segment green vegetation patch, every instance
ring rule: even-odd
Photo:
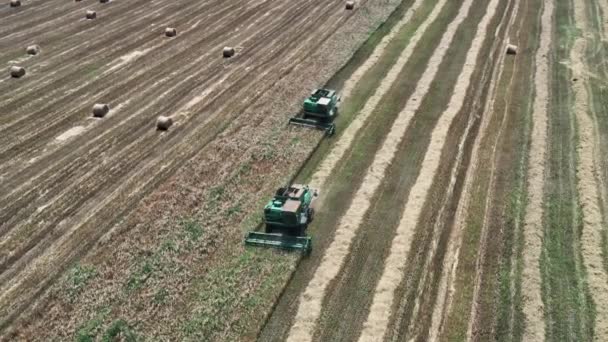
[[[549,131],[547,172],[544,202],[545,208],[543,246],[541,257],[542,292],[546,315],[546,331],[548,340],[559,341],[590,341],[593,335],[594,309],[587,284],[580,248],[580,238],[582,226],[580,204],[578,200],[576,174],[577,157],[575,143],[578,139],[573,104],[573,95],[570,82],[572,77],[569,67],[559,62],[569,59],[574,39],[580,34],[573,23],[571,2],[556,2],[553,57],[551,80],[551,100],[549,114]]]
[[[192,341],[214,340],[225,334],[232,336],[230,340],[236,340],[243,334],[250,333],[251,326],[258,324],[253,319],[261,310],[267,311],[272,305],[272,299],[276,299],[283,285],[291,275],[295,256],[267,249],[244,249],[229,257],[219,267],[215,268],[203,277],[195,281],[191,302],[198,303],[190,314],[189,319],[181,323],[181,336],[183,340]],[[263,279],[259,284],[256,279]]]
[[[97,275],[97,271],[93,266],[76,264],[68,272],[67,290],[66,288],[67,295],[70,301],[74,301],[76,297],[80,294],[87,284]]]

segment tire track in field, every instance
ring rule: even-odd
[[[27,77],[19,81],[20,87],[27,87],[30,92],[41,89],[51,82],[60,83],[67,83],[57,76],[67,72],[67,76],[81,73],[86,66],[91,66],[91,56],[101,55],[111,57],[107,52],[114,51],[132,51],[134,46],[140,46],[142,38],[150,40],[162,36],[162,32],[158,32],[152,27],[163,22],[171,22],[178,18],[186,21],[194,15],[199,17],[202,10],[216,8],[215,2],[205,2],[203,6],[193,3],[174,10],[172,3],[166,3],[160,6],[139,9],[133,13],[133,9],[138,6],[120,7],[122,15],[116,15],[103,22],[86,26],[84,30],[79,30],[73,34],[67,33],[58,33],[51,31],[36,37],[36,43],[40,44],[43,50],[41,55],[27,60],[27,63],[22,63],[28,70],[28,74],[32,73],[38,77]],[[36,99],[24,102],[25,97],[16,89],[12,89],[8,81],[1,89],[0,106],[6,106],[19,103],[19,107],[33,106],[34,101],[40,102],[54,92],[72,88],[48,88]],[[99,36],[94,33],[111,26],[111,31]],[[71,63],[65,65],[65,59],[69,59]],[[120,32],[129,32],[121,35],[117,37]],[[21,45],[21,42],[15,42],[14,45]],[[19,46],[21,52],[23,47]]]
[[[589,31],[587,13],[584,2],[580,0],[573,1],[575,23],[577,28],[582,34],[575,40],[570,57],[572,64],[572,71],[574,75],[580,77],[580,82],[573,82],[574,102],[574,109],[577,122],[579,142],[577,149],[578,154],[577,175],[577,184],[583,217],[582,224],[581,250],[584,264],[586,269],[590,293],[595,304],[595,316],[594,339],[598,341],[608,341],[608,276],[604,269],[601,244],[602,240],[603,220],[600,205],[599,185],[597,181],[599,170],[597,169],[596,152],[599,148],[598,139],[595,135],[597,122],[593,119],[595,115],[592,111],[589,101],[590,97],[588,79],[589,72],[584,60],[584,55],[587,48],[587,38]]]
[[[40,24],[51,19],[56,15],[63,13],[68,9],[78,6],[84,6],[73,1],[67,1],[49,0],[40,2],[42,6],[31,6],[31,2],[23,2],[21,7],[17,8],[9,8],[8,2],[4,2],[2,10],[0,10],[0,21],[10,24],[1,28],[0,29],[0,42],[6,37],[7,33],[12,31],[12,21],[20,20],[24,25],[13,27],[20,30]],[[39,14],[49,14],[42,16],[41,19]],[[85,11],[83,8],[82,10],[83,16]],[[7,28],[6,31],[2,29]]]
[[[66,243],[70,242],[69,246],[60,246],[60,243],[56,243],[53,251],[48,251],[48,255],[56,257],[52,261],[48,259],[39,259],[35,265],[29,265],[27,271],[29,274],[30,284],[32,279],[40,279],[41,275],[36,273],[43,272],[51,272],[50,270],[54,268],[61,268],[66,263],[58,262],[57,258],[73,257],[74,253],[78,253],[74,247],[89,244],[88,240],[90,233],[95,232],[95,235],[99,235],[97,227],[97,224],[104,222],[104,217],[93,217],[91,222],[87,222],[87,230],[78,232],[80,237],[73,241],[68,234],[64,235],[61,239]],[[120,197],[123,196],[131,197],[135,194],[140,194],[144,191],[137,191],[138,187],[144,186],[151,181],[154,182],[158,182],[157,175],[159,174],[154,175],[154,172],[167,173],[174,169],[175,165],[168,167],[161,157],[155,157],[147,164],[153,164],[153,166],[140,168],[135,173],[130,175],[129,178],[134,184],[130,185],[136,187],[130,191],[126,191],[124,186],[117,189],[113,190],[113,194]],[[189,146],[193,142],[191,139],[200,134],[195,128],[189,128],[190,132],[186,138],[181,140],[182,143],[177,145],[172,146],[172,150],[167,151],[167,155],[172,155],[172,153],[183,156],[184,152],[175,153],[185,146]],[[107,204],[111,207],[116,207],[117,203],[125,203],[121,201],[112,201],[112,196],[106,197],[102,204],[101,202],[92,212],[85,212],[80,215],[86,215],[81,218],[91,217],[96,210],[104,210],[106,211],[105,215],[110,215],[115,216],[111,209],[103,208],[103,204]],[[302,52],[296,50],[288,57],[296,56],[300,56],[300,59],[307,56],[306,52],[310,53],[315,50],[313,46],[318,46],[316,43],[318,39],[316,35],[312,35],[307,41],[308,46],[301,47]],[[334,29],[341,24],[342,21],[348,19],[339,12],[334,16],[336,20],[331,21],[332,29]],[[309,24],[317,28],[326,35],[321,39],[323,40],[327,39],[331,34],[332,30],[322,31],[326,28],[322,25],[314,26],[317,22],[313,21]],[[294,60],[289,68],[283,68],[284,75],[297,65],[298,60]],[[146,180],[144,177],[139,177],[143,174],[153,172],[153,177]],[[268,71],[257,76],[257,79],[262,79],[272,71],[270,68]],[[19,293],[23,297],[32,298],[36,297],[26,294],[21,289]],[[249,103],[242,103],[248,100],[242,98],[241,106],[242,105],[241,109],[248,107]],[[11,292],[17,291],[16,286],[16,279],[10,291]],[[260,87],[255,82],[251,83],[251,88]],[[41,286],[48,286],[49,279],[43,280],[45,281],[39,280],[44,283],[46,284]],[[35,290],[34,294],[40,293],[43,289],[38,290],[30,289],[29,291]],[[195,153],[198,149],[190,150],[186,153]],[[7,299],[8,293],[4,292],[3,298]],[[298,40],[291,40],[291,44],[296,44]],[[74,229],[70,230],[73,234],[77,233]],[[221,118],[217,118],[219,122],[222,122]],[[119,210],[124,210],[121,206],[115,209],[121,208]],[[174,160],[173,164],[179,162]],[[270,63],[277,63],[271,60]],[[151,170],[154,167],[157,171]],[[37,266],[44,265],[43,267],[37,267]],[[325,18],[329,20],[330,16]],[[195,146],[198,144],[193,144],[191,145]]]
[[[492,146],[492,150],[490,159],[492,163],[488,187],[486,202],[484,204],[484,216],[483,223],[481,228],[480,247],[476,264],[476,268],[478,271],[475,276],[473,297],[471,305],[471,314],[467,331],[467,340],[472,340],[474,331],[475,334],[484,327],[480,327],[479,306],[480,301],[482,280],[486,273],[483,266],[486,257],[488,241],[491,228],[490,224],[492,209],[492,200],[495,198],[494,191],[496,187],[497,179],[496,171],[500,154],[497,151],[504,136],[506,126],[510,118],[508,106],[506,106],[497,132],[492,132],[495,136]],[[484,119],[488,116],[488,124],[494,116],[494,103],[498,100],[496,91],[499,81],[502,77],[503,73],[504,61],[506,57],[506,53],[500,53],[497,65],[497,69],[494,73],[492,80],[490,100],[486,103],[486,107],[484,111]],[[504,37],[509,38],[511,29],[518,15],[520,1],[516,0],[513,14],[507,24],[507,28]],[[510,88],[514,81],[515,73],[514,71],[506,88]],[[481,130],[479,136],[490,134],[487,130]],[[518,33],[522,29],[518,26]]]
[[[213,67],[202,69],[196,65],[209,56],[207,54],[196,59],[192,60],[187,64],[183,66],[183,69],[178,69],[170,73],[168,72],[159,72],[162,70],[157,70],[156,74],[160,77],[162,77],[161,81],[166,82],[173,80],[175,84],[181,84],[190,85],[186,82],[199,74],[195,73],[195,71],[201,72],[211,70],[215,74],[219,74],[219,71],[223,68],[221,63],[213,62]],[[119,89],[113,89],[106,98],[111,98],[118,102],[129,102],[124,97],[126,96],[131,97],[135,94],[139,94],[138,99],[143,97],[148,92],[156,91],[155,96],[158,97],[163,94],[159,92],[167,89],[162,86],[168,86],[152,78],[147,80],[145,78],[145,73],[141,71],[142,79],[130,80],[125,84],[127,85],[132,84],[137,86],[136,88],[126,92]],[[19,190],[18,185],[30,184],[39,176],[39,172],[47,167],[41,160],[25,168],[20,170],[20,174],[13,178],[11,178],[11,183],[5,185],[7,186],[6,190],[16,194]],[[101,138],[101,136],[91,136],[90,139],[85,139],[81,136],[80,142],[91,145],[92,140]],[[54,162],[54,165],[57,165],[58,160],[64,159],[65,156],[61,155],[57,156],[50,154],[50,161]],[[184,80],[174,77],[166,77],[168,76],[180,74],[178,73],[184,73],[191,74]],[[261,30],[255,32],[262,32],[268,25],[273,25],[268,23],[260,28]],[[158,99],[151,103],[146,102],[145,105],[149,106],[163,99]],[[180,53],[179,58],[190,59],[187,54],[181,55]],[[222,40],[219,34],[216,38],[217,42],[212,42],[215,44]],[[103,136],[108,135],[112,132],[105,130]],[[146,69],[147,72],[151,72],[156,70],[150,69]],[[73,127],[72,123],[68,123],[68,127]],[[169,90],[175,87],[175,85],[171,85]],[[100,125],[108,126],[105,122]],[[203,82],[197,84],[198,88]],[[162,68],[162,64],[156,67]],[[253,54],[253,50],[248,52]],[[209,82],[209,80],[205,80],[204,82]],[[15,156],[11,156],[11,158],[15,158]],[[42,141],[39,144],[46,142]],[[142,108],[136,108],[139,110]],[[49,159],[45,157],[44,159]]]
[[[121,83],[120,73],[115,74],[107,80],[107,84],[97,82],[89,88],[99,87],[104,90],[97,95],[110,100],[114,103],[127,102],[134,97],[140,98],[143,93],[158,89],[168,79],[175,79],[180,72],[189,75],[197,74],[204,70],[216,70],[212,73],[220,74],[222,66],[221,59],[212,59],[213,63],[207,63],[205,68],[196,67],[196,63],[211,57],[215,49],[206,49],[212,51],[202,55],[196,56],[196,51],[192,52],[187,51],[197,49],[197,44],[191,49],[184,47],[178,50],[176,55],[170,55],[160,59],[153,55],[148,57],[160,63],[148,64],[145,59],[142,63],[147,66],[144,71],[139,71]],[[44,156],[47,160],[52,151],[57,148],[58,144],[48,146],[42,137],[37,141],[31,142],[26,141],[25,151],[16,151],[22,153],[40,153],[39,149],[44,145],[44,154],[33,155],[29,154],[24,156],[20,154],[0,153],[5,155],[2,159],[13,161],[20,157],[23,163],[30,158],[36,157],[35,163],[27,163],[27,170],[40,169],[42,161],[36,160]],[[89,115],[83,116],[82,113],[88,113],[90,109],[87,105],[87,94],[83,94],[78,102],[85,103],[75,108],[57,109],[58,113],[67,112],[67,117],[63,120],[64,124],[56,121],[54,130],[46,134],[46,140],[74,126],[73,115],[82,120],[89,120]],[[184,58],[190,61],[179,68],[171,71],[163,66],[163,62],[173,60],[177,58]],[[201,45],[208,44],[219,44],[222,38],[221,31],[216,31],[210,38],[195,43]],[[31,174],[27,175],[21,174],[25,170],[21,169],[16,177],[26,180],[33,177]],[[76,100],[72,98],[69,103],[65,98],[57,101],[65,107]],[[114,86],[119,85],[126,87],[129,91],[123,91],[112,86],[112,81]],[[5,171],[3,176],[11,179],[14,183],[13,176]],[[156,82],[148,76],[153,75],[161,80]],[[188,41],[183,41],[179,46],[186,45]],[[11,191],[16,190],[11,186]],[[152,87],[147,83],[153,83]],[[33,127],[31,131],[37,131]],[[192,75],[186,78],[191,79]],[[195,56],[190,57],[191,53]]]
[[[134,136],[144,136],[149,138],[156,135],[154,133],[150,133],[150,129],[149,129],[147,124],[138,123],[134,126],[139,128],[139,134]],[[58,182],[56,179],[52,179],[50,183],[44,187],[48,193],[47,198],[52,198],[53,192],[48,191],[55,187],[60,188],[62,187],[62,183]],[[119,122],[118,125],[122,127],[125,127],[124,123],[131,119],[139,113],[143,112],[148,108],[144,107],[143,110],[136,111],[136,115],[132,115],[126,118],[123,122]],[[117,135],[116,132],[109,129],[104,130],[108,139],[113,139]],[[95,150],[93,151],[89,151],[89,156],[94,156],[98,154],[101,154],[99,150]],[[132,156],[127,160],[134,162],[142,158],[136,156]],[[81,164],[78,168],[82,172],[89,172],[90,170],[82,167],[85,166]],[[120,154],[116,155],[117,151],[118,152],[122,150],[114,151],[110,150],[110,155],[114,155],[116,157],[120,157]],[[99,144],[108,148],[114,144],[108,144],[107,141]],[[92,166],[96,165],[95,164],[95,159],[91,158],[88,163]],[[59,171],[57,172],[52,172],[53,175],[62,174],[62,178],[64,173]],[[188,81],[188,79],[184,80],[179,80],[181,84]],[[63,165],[61,161],[57,161],[56,165]],[[130,134],[124,134],[123,137],[128,137]],[[154,102],[148,104],[149,107],[154,104]],[[175,87],[173,87],[166,91],[168,92]],[[36,188],[32,188],[32,192],[36,190]],[[36,185],[40,186],[40,183],[35,183]],[[7,203],[13,203],[11,200]],[[167,105],[171,105],[170,101]],[[88,145],[94,146],[94,144],[90,144]],[[121,153],[125,153],[124,149]],[[78,184],[73,184],[75,187]],[[145,95],[144,93],[139,95]],[[113,135],[109,134],[113,132]],[[84,141],[90,141],[89,139]],[[137,139],[140,141],[143,139]],[[12,212],[8,212],[9,215]],[[81,148],[80,150],[85,150]],[[32,180],[32,185],[34,182]],[[20,193],[15,193],[18,195]],[[120,146],[115,147],[119,148]]]
[[[503,71],[504,54],[503,50],[505,38],[509,36],[509,31],[518,15],[519,5],[519,0],[513,2],[506,5],[502,18],[496,28],[494,35],[497,39],[491,45],[489,58],[496,61],[485,66],[479,83],[481,88],[487,83],[488,95],[483,101],[483,88],[476,91],[475,98],[484,102],[481,112],[481,121],[476,133],[469,132],[476,126],[477,116],[471,115],[460,140],[455,164],[451,166],[450,177],[450,183],[446,191],[447,193],[439,210],[434,216],[439,217],[433,226],[434,234],[431,250],[425,264],[421,266],[424,270],[433,268],[432,262],[442,265],[439,276],[435,275],[431,271],[425,272],[419,286],[413,317],[409,322],[418,328],[417,335],[412,339],[419,340],[437,340],[443,331],[443,323],[447,319],[449,298],[448,288],[453,287],[453,277],[448,277],[457,261],[462,235],[463,220],[467,211],[462,203],[468,203],[471,182],[476,170],[480,143],[483,136],[487,134],[489,124],[493,117],[493,104],[497,95],[496,90]],[[427,321],[421,321],[416,314],[416,310],[420,311],[419,302],[425,291],[433,291],[422,286],[432,284],[437,284]],[[443,256],[439,261],[435,261],[441,240],[441,230],[445,228],[446,222],[444,217],[450,209],[448,204],[455,199],[458,204],[454,209],[455,213],[451,224],[448,220],[447,224],[453,226],[445,239],[446,243]],[[457,197],[452,196],[458,177],[462,177],[462,186]],[[469,159],[462,157],[466,152],[470,155]],[[473,141],[471,134],[476,134]],[[470,139],[469,148],[466,146]],[[466,171],[461,171],[464,166]]]
[[[457,82],[458,86],[454,90],[446,110],[442,115],[432,133],[431,142],[426,152],[420,172],[415,183],[408,196],[408,200],[391,247],[390,253],[385,262],[383,274],[376,288],[372,306],[359,341],[375,341],[385,336],[389,321],[393,303],[395,291],[403,278],[412,236],[426,198],[441,160],[441,153],[449,128],[457,113],[461,110],[467,90],[471,81],[476,61],[486,36],[490,23],[496,12],[498,0],[492,0],[488,5],[486,13],[477,27],[477,33],[467,54],[466,61]],[[472,2],[463,4],[463,9],[471,6]],[[465,16],[459,14],[459,19],[464,20]],[[449,27],[447,32],[451,32]]]
[[[536,56],[536,67],[534,80],[535,90],[532,124],[532,130],[527,179],[528,204],[526,210],[523,229],[524,237],[522,285],[523,309],[526,319],[524,341],[544,341],[545,335],[544,306],[541,293],[540,255],[542,250],[543,222],[544,211],[543,198],[544,191],[548,132],[549,88],[549,57],[552,33],[554,5],[552,0],[544,2],[541,24],[540,43]]]
[[[42,73],[48,70],[53,70],[52,76],[47,71],[42,79],[25,77],[19,84],[32,90],[38,90],[39,101],[60,90],[64,92],[74,90],[64,85],[68,78],[64,77],[77,75],[91,65],[97,60],[90,57],[101,55],[107,58],[114,57],[109,52],[120,50],[122,55],[132,51],[136,47],[143,45],[143,40],[157,42],[169,41],[180,42],[184,40],[182,28],[187,25],[190,20],[200,18],[205,12],[211,28],[218,29],[216,23],[221,19],[220,23],[231,24],[221,13],[236,6],[234,3],[225,3],[227,6],[217,6],[217,1],[200,4],[196,2],[174,9],[174,5],[166,5],[139,9],[133,13],[131,7],[121,8],[123,15],[114,16],[107,21],[101,22],[66,38],[64,34],[58,36],[62,41],[56,42],[52,40],[56,35],[43,35],[39,42],[43,47],[43,60],[33,65],[29,70],[34,73]],[[16,92],[12,93],[14,89],[2,89],[1,102],[0,106],[6,106],[12,104],[17,107],[32,106],[32,101]],[[170,40],[161,40],[162,33],[159,29],[161,24],[172,24],[180,18],[179,33],[179,38]],[[48,87],[41,91],[49,82],[61,83],[63,88],[57,89]],[[98,30],[103,30],[108,27],[112,30],[100,37],[94,35]],[[63,64],[64,59],[69,59],[72,63],[68,65]],[[255,3],[250,1],[248,8]],[[215,12],[208,12],[212,8]],[[130,32],[126,36],[123,32]],[[78,64],[78,68],[73,67]]]
[[[92,136],[89,138],[85,136],[81,137],[81,141],[83,145],[79,145],[77,151],[83,151],[87,148],[95,146],[95,148],[93,148],[87,152],[89,156],[94,156],[105,153],[104,151],[109,151],[110,155],[117,153],[109,148],[116,144],[110,144],[113,138],[118,135],[126,137],[131,136],[140,136],[145,133],[151,134],[146,123],[136,123],[134,126],[137,130],[137,132],[129,131],[119,134],[122,131],[127,129],[132,130],[133,128],[126,127],[124,123],[133,118],[130,115],[128,118],[119,123],[108,121],[109,122],[104,122],[103,127],[110,127],[117,125],[121,129],[117,132],[107,128],[103,130],[104,134],[97,136],[95,131],[91,132]],[[59,169],[51,169],[45,170],[45,173],[51,177],[44,181],[49,183],[43,187],[47,189],[47,190],[62,186],[59,180],[66,179],[71,176],[70,172],[65,172],[71,170],[69,167],[66,171],[65,167],[63,170]],[[19,179],[17,179],[12,183],[15,185],[5,184],[18,191],[13,192],[14,196],[20,196],[11,200],[6,199],[5,203],[16,209],[20,207],[18,202],[22,199],[28,201],[24,203],[27,203],[37,197],[29,198],[31,199],[24,198],[22,190],[20,190],[19,185],[24,183],[19,183]],[[81,170],[88,164],[93,165],[95,164],[94,158],[87,158],[86,165],[82,163],[85,160],[73,160],[69,165],[80,162],[75,170],[79,172],[85,172]],[[54,163],[54,167],[61,167],[65,166],[61,160],[69,160],[70,155],[63,153],[58,159],[52,158],[51,159]],[[21,182],[25,182],[27,184],[33,184],[40,186],[40,182],[34,183],[35,175],[30,175],[26,173],[25,178],[21,177]],[[185,86],[191,86],[188,80],[175,79],[176,84],[185,84]],[[164,100],[165,104],[168,106],[172,105],[171,101],[167,101],[167,99],[157,99],[156,101]],[[144,109],[148,109],[146,107],[152,106],[155,103],[144,102]],[[103,137],[107,142],[99,142],[96,146],[95,142]],[[35,187],[29,190],[34,197],[35,194]],[[168,110],[168,107],[161,106],[160,113],[164,110]],[[36,168],[31,169],[35,171],[41,168],[41,165],[36,165]],[[10,214],[10,212],[3,210],[3,214]],[[155,94],[155,98],[159,98],[160,93]],[[197,61],[193,61],[194,69],[195,67]],[[12,216],[8,216],[3,223],[6,223],[6,220]],[[141,113],[141,108],[138,108],[138,113]],[[175,88],[173,85],[168,91]],[[144,93],[139,95],[143,98]],[[109,134],[113,132],[113,136]],[[159,90],[162,91],[163,87]],[[197,76],[195,74],[191,76]],[[51,192],[48,196],[52,194]],[[70,146],[65,147],[69,148]]]
[[[100,87],[105,84],[113,85],[109,89],[101,92],[96,92],[95,96],[101,97],[113,90],[122,82],[133,82],[132,79],[142,75],[150,69],[139,70],[129,77],[124,77],[124,69],[117,69],[111,74],[102,74],[98,77],[91,78],[84,73],[90,66],[100,63],[99,58],[94,60],[83,68],[78,68],[74,71],[70,65],[57,71],[46,74],[47,83],[42,80],[40,86],[34,87],[27,93],[1,105],[13,109],[1,129],[9,134],[0,138],[3,146],[0,150],[1,159],[10,150],[35,134],[40,134],[39,130],[31,129],[39,126],[52,115],[55,121],[59,121],[66,116],[81,108],[56,108],[66,95],[72,97],[75,103],[86,103],[94,87]],[[159,43],[148,48],[157,48],[168,44],[171,49],[172,57],[176,57],[188,50],[188,39],[191,29],[187,29],[181,33],[177,40],[165,40],[160,33],[156,35],[150,35],[151,30],[146,27],[148,34],[145,41],[155,43],[154,37]],[[93,46],[102,50],[84,51],[78,54],[85,60],[89,59],[92,54],[105,56],[114,59],[130,50],[119,47],[114,51],[107,47],[113,36],[126,28],[118,27],[112,31],[113,35],[108,35],[108,41]],[[225,32],[233,22],[226,20],[232,13],[228,12],[234,6],[227,6],[214,13],[222,16],[208,24],[215,26],[218,21],[225,24],[217,27],[202,38],[191,45],[192,47],[216,36],[218,32]],[[157,55],[152,55],[142,61],[149,68],[159,68],[169,61],[170,54],[164,54],[162,58],[152,59]],[[206,7],[201,7],[196,10],[184,8],[184,12],[178,12],[184,22],[194,19],[206,11]],[[239,16],[232,19],[238,22],[239,18],[244,21],[252,16],[256,11],[255,7],[248,11],[243,11]],[[76,59],[75,63],[79,63],[77,58],[68,56],[56,59],[58,63],[64,62],[66,58]],[[39,98],[40,103],[28,100],[30,97]],[[116,44],[127,43],[131,38],[123,41],[117,40]],[[68,75],[57,74],[66,70]],[[155,62],[147,65],[151,59]],[[22,87],[29,87],[26,82]],[[268,2],[262,0],[261,5]],[[141,23],[137,25],[143,25],[148,23]],[[31,82],[37,81],[32,78]],[[60,115],[65,112],[69,114]],[[170,69],[164,72],[169,73]]]
[[[357,191],[348,210],[341,219],[334,238],[309,284],[300,298],[300,302],[294,323],[289,334],[288,340],[301,341],[311,340],[316,321],[320,314],[322,302],[326,290],[329,284],[335,277],[339,271],[348,253],[350,245],[369,206],[371,197],[380,184],[386,169],[394,157],[400,141],[409,126],[410,121],[421,102],[413,99],[421,99],[427,93],[451,42],[456,32],[456,28],[462,23],[472,4],[472,0],[467,0],[463,5],[454,20],[448,27],[437,49],[438,53],[434,54],[414,93],[406,105],[406,109],[400,112],[377,155],[367,171],[361,186]]]
[[[441,274],[439,278],[439,286],[437,298],[437,302],[433,310],[431,322],[428,333],[430,340],[436,341],[443,331],[443,325],[447,317],[451,300],[455,290],[453,282],[455,278],[454,272],[456,271],[460,249],[462,244],[463,233],[470,202],[470,194],[472,190],[473,180],[479,166],[479,157],[481,142],[488,133],[488,127],[493,117],[493,107],[498,95],[496,91],[497,84],[493,84],[502,78],[504,57],[502,54],[497,64],[499,69],[497,76],[492,78],[491,92],[490,99],[487,103],[481,119],[480,128],[473,144],[468,170],[465,177],[462,194],[457,206],[454,223],[449,238]],[[520,1],[516,0],[515,8],[515,12],[511,17],[510,28],[517,16]]]
[[[338,163],[349,149],[353,142],[356,136],[396,79],[400,71],[411,56],[414,50],[414,45],[418,44],[422,34],[417,30],[416,34],[412,37],[406,49],[395,64],[389,71],[387,75],[375,92],[366,103],[364,107],[351,122],[319,166],[311,178],[310,185],[315,188],[322,189]],[[367,71],[371,69],[376,63],[382,55],[390,42],[396,37],[399,32],[411,19],[424,0],[416,0],[414,4],[409,8],[402,18],[381,41],[375,48],[373,52],[370,56],[352,75],[346,82],[342,90],[343,101],[347,101],[355,87]],[[321,205],[324,197],[321,192],[320,200],[318,205]]]
[[[54,208],[52,206],[48,208],[47,207],[58,200],[62,196],[71,194],[73,189],[80,186],[80,182],[76,182],[63,191],[62,194],[56,196],[48,203],[44,205],[45,210],[44,214],[52,215],[50,214],[61,216],[56,213],[61,211],[59,210],[51,210]],[[116,158],[123,158],[136,165],[138,161],[142,159],[145,156],[137,156],[143,148],[144,150],[147,143],[143,145],[138,145],[142,148],[129,148],[130,151],[137,151],[136,154],[131,156],[127,155],[114,155],[114,153],[110,153]],[[47,226],[52,228],[52,222],[51,218],[42,215],[38,215],[37,220],[44,222],[49,221]],[[89,179],[93,179],[96,173],[100,173],[95,169],[89,170],[84,178]],[[113,174],[112,168],[106,172],[102,172],[108,179],[112,179],[118,176]],[[143,125],[143,129],[142,127],[141,130],[149,132],[144,137],[155,137],[156,135],[154,132],[150,133],[147,125]],[[67,208],[72,207],[76,208],[78,205],[78,203],[73,203]],[[39,235],[45,235],[44,231],[40,231],[36,233]],[[140,142],[145,142],[146,140],[140,138]],[[26,245],[23,250],[29,250]],[[10,242],[10,238],[7,238],[6,241]],[[137,146],[134,142],[131,146]],[[72,202],[77,202],[73,199],[71,199]],[[18,245],[16,242],[11,245]],[[145,107],[144,109],[140,112],[145,112]],[[17,257],[18,257],[20,253],[16,253]],[[56,185],[61,187],[61,184]],[[19,233],[18,230],[15,234]],[[188,82],[185,79],[184,82]],[[141,124],[136,126],[142,126]],[[110,172],[107,174],[105,173]]]

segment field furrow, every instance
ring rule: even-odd
[[[604,341],[608,336],[608,161],[608,104],[604,103],[608,81],[608,2],[591,0],[315,0],[171,1],[149,0],[6,0],[0,9],[0,113],[0,341],[357,341]],[[309,236],[313,248],[306,253],[254,247],[251,239],[269,230],[278,234],[270,238],[296,247],[284,234]],[[276,189],[292,183],[310,185],[319,195],[287,207]],[[335,134],[291,124],[293,116],[314,117],[334,124]],[[334,89],[341,98],[336,108],[313,97],[317,88]],[[99,119],[91,114],[95,103],[108,103],[111,111]],[[160,115],[174,120],[168,130],[156,127]],[[40,45],[41,53],[28,55],[26,46]],[[11,75],[16,65],[27,69],[24,76]],[[87,10],[97,11],[94,21],[84,18]],[[164,33],[168,26],[178,30],[173,38]],[[223,56],[226,47],[234,48],[235,56]]]

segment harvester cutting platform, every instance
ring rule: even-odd
[[[326,134],[329,136],[333,135],[335,131],[335,124],[332,122],[338,113],[338,105],[340,98],[334,90],[324,89],[315,89],[310,96],[304,101],[302,110],[299,115],[290,119],[289,123],[297,125],[325,130]]]
[[[253,231],[248,233],[245,240],[245,245],[270,247],[291,250],[299,250],[309,254],[312,249],[312,239],[306,235],[306,230],[309,224],[312,220],[314,211],[311,205],[313,200],[317,195],[316,190],[311,189],[306,185],[295,184],[290,186],[279,188],[274,197],[264,208],[264,218],[265,232],[261,232]]]

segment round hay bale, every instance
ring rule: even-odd
[[[232,47],[224,47],[223,52],[223,57],[225,58],[229,58],[235,55],[235,49]]]
[[[96,12],[91,10],[87,10],[86,13],[86,19],[91,20],[96,19]]]
[[[36,55],[40,53],[40,47],[37,45],[31,45],[26,48],[26,53],[30,55]]]
[[[21,5],[21,1],[19,0],[10,0],[10,7],[17,8],[15,7],[20,7]]]
[[[510,44],[508,44],[506,48],[506,53],[509,55],[516,55],[517,53],[517,46]]]
[[[170,37],[175,37],[177,34],[177,30],[175,28],[167,27],[165,30],[165,36]]]
[[[101,118],[103,118],[110,110],[110,108],[108,104],[95,104],[93,107],[93,113],[94,117]]]
[[[355,5],[354,1],[347,1],[345,6],[346,10],[353,10],[355,6]]]
[[[162,130],[164,131],[169,129],[169,128],[173,123],[173,121],[171,117],[163,116],[159,116],[157,120],[157,124],[156,125],[158,130]]]
[[[9,70],[10,76],[14,78],[19,78],[23,77],[26,73],[26,71],[23,67],[17,66],[12,66]]]

